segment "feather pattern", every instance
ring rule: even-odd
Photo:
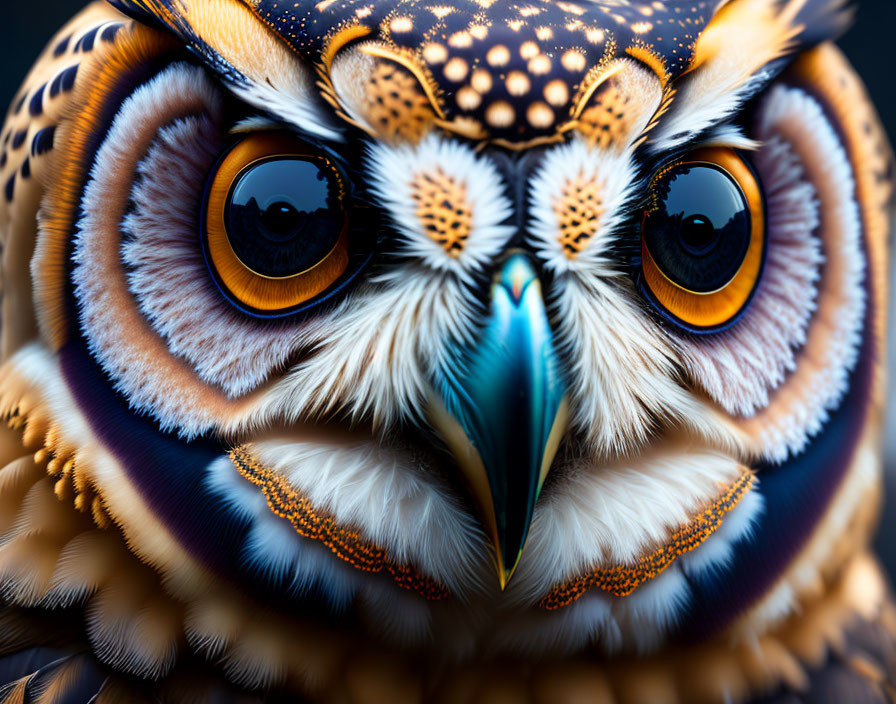
[[[0,230],[3,303],[0,379],[0,675],[0,704],[65,704],[174,701],[463,701],[748,702],[762,696],[873,701],[893,687],[893,620],[886,586],[867,552],[879,475],[880,371],[888,160],[874,116],[849,68],[831,47],[811,48],[841,32],[850,12],[842,0],[603,1],[456,0],[443,6],[408,1],[115,0],[134,20],[95,4],[55,38],[18,95],[0,139]],[[557,430],[518,570],[501,591],[493,580],[489,543],[458,466],[477,458],[452,455],[430,426],[428,400],[463,350],[482,340],[493,274],[515,249],[524,249],[559,353],[547,370],[562,377],[573,418]],[[335,286],[326,302],[274,323],[251,318],[221,294],[199,239],[209,180],[234,140],[272,130],[296,136],[308,151],[343,165],[352,221],[343,234],[364,270]],[[768,210],[768,260],[749,310],[725,332],[694,337],[660,314],[641,281],[641,214],[652,173],[703,146],[750,153]],[[269,483],[252,484],[227,455],[244,447]],[[407,570],[424,583],[438,582],[438,601],[401,588]],[[350,562],[374,553],[390,574]],[[305,510],[288,512],[272,485]]]
[[[79,688],[86,666],[86,656],[73,656],[56,663],[38,673],[33,692],[33,704],[62,704],[71,698],[72,690]]]
[[[28,689],[36,676],[37,673],[33,673],[6,685],[0,689],[0,703],[5,704],[28,704]]]

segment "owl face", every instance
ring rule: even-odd
[[[857,78],[830,43],[846,20],[839,2],[503,2],[424,3],[122,0],[90,7],[51,45],[22,94],[32,107],[12,114],[6,171],[3,409],[46,440],[42,456],[60,497],[72,500],[162,577],[167,591],[191,613],[184,627],[190,646],[245,661],[244,634],[209,605],[248,603],[335,645],[348,633],[452,660],[654,650],[672,637],[752,636],[787,618],[798,600],[866,543],[878,477],[890,150]]]

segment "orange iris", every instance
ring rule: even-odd
[[[645,216],[642,238],[642,261],[643,279],[658,304],[677,320],[694,329],[709,330],[722,327],[736,318],[747,306],[755,290],[762,272],[765,253],[765,217],[761,188],[754,173],[733,149],[711,148],[695,151],[684,160],[660,171],[653,179],[649,206]],[[743,210],[737,212],[734,203],[738,198]]]
[[[332,162],[309,145],[287,134],[270,132],[250,135],[239,142],[228,152],[212,176],[206,199],[204,221],[204,244],[209,265],[220,285],[235,303],[262,314],[274,314],[294,309],[328,290],[346,271],[349,261],[348,223],[344,177]]]

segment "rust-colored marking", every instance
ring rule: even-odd
[[[582,252],[597,233],[605,208],[602,195],[603,183],[599,183],[580,175],[565,184],[563,192],[554,202],[554,211],[557,218],[559,232],[558,239],[567,258],[574,259]]]
[[[570,605],[591,589],[598,589],[618,597],[628,596],[644,583],[657,577],[663,572],[679,557],[699,547],[720,527],[724,518],[741,500],[753,486],[755,479],[753,473],[747,472],[725,490],[723,494],[686,525],[676,531],[667,542],[652,552],[643,556],[635,564],[601,567],[565,583],[556,586],[538,603],[541,609],[556,610]]]
[[[416,213],[429,237],[443,248],[449,256],[456,258],[462,254],[473,227],[473,211],[468,199],[465,185],[444,173],[440,168],[429,172],[422,172],[414,176],[412,183],[412,197],[417,206]]]
[[[399,564],[392,560],[384,549],[364,539],[358,531],[339,524],[333,517],[315,508],[308,499],[300,494],[284,477],[254,461],[246,447],[238,447],[229,454],[240,475],[262,489],[271,510],[277,515],[290,521],[300,536],[323,544],[336,556],[356,569],[370,573],[388,573],[401,588],[414,591],[427,600],[436,601],[449,597],[449,591],[433,579],[422,575],[409,565]]]

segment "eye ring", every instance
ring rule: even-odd
[[[318,305],[344,288],[370,258],[370,253],[352,251],[346,179],[338,167],[326,156],[292,135],[278,132],[262,132],[245,137],[233,145],[218,162],[207,183],[202,215],[202,248],[207,266],[218,289],[234,307],[253,317],[276,318],[294,315]],[[270,188],[271,183],[282,184],[288,195],[279,197],[272,191],[269,204],[255,196],[259,189]],[[312,212],[302,208],[300,200],[309,188],[318,194],[318,208]],[[235,196],[248,179],[249,198],[235,207]],[[286,207],[293,197],[300,208]],[[275,220],[266,219],[273,211]]]
[[[697,334],[716,333],[734,326],[748,308],[761,280],[767,253],[767,232],[764,200],[757,174],[734,149],[709,148],[695,151],[684,159],[662,169],[651,180],[649,202],[642,221],[641,252],[642,258],[640,279],[642,291],[661,315],[687,331]],[[656,218],[657,209],[668,206],[661,200],[670,197],[669,183],[675,179],[683,179],[674,187],[688,195],[687,179],[716,185],[710,193],[727,190],[732,203],[739,197],[744,209],[743,215],[736,214],[721,227],[717,216],[711,238],[706,237],[706,224],[695,230],[686,208],[679,210],[674,217]],[[674,272],[676,258],[686,263]],[[689,177],[691,170],[702,173],[702,178]],[[688,243],[687,226],[694,241]]]

